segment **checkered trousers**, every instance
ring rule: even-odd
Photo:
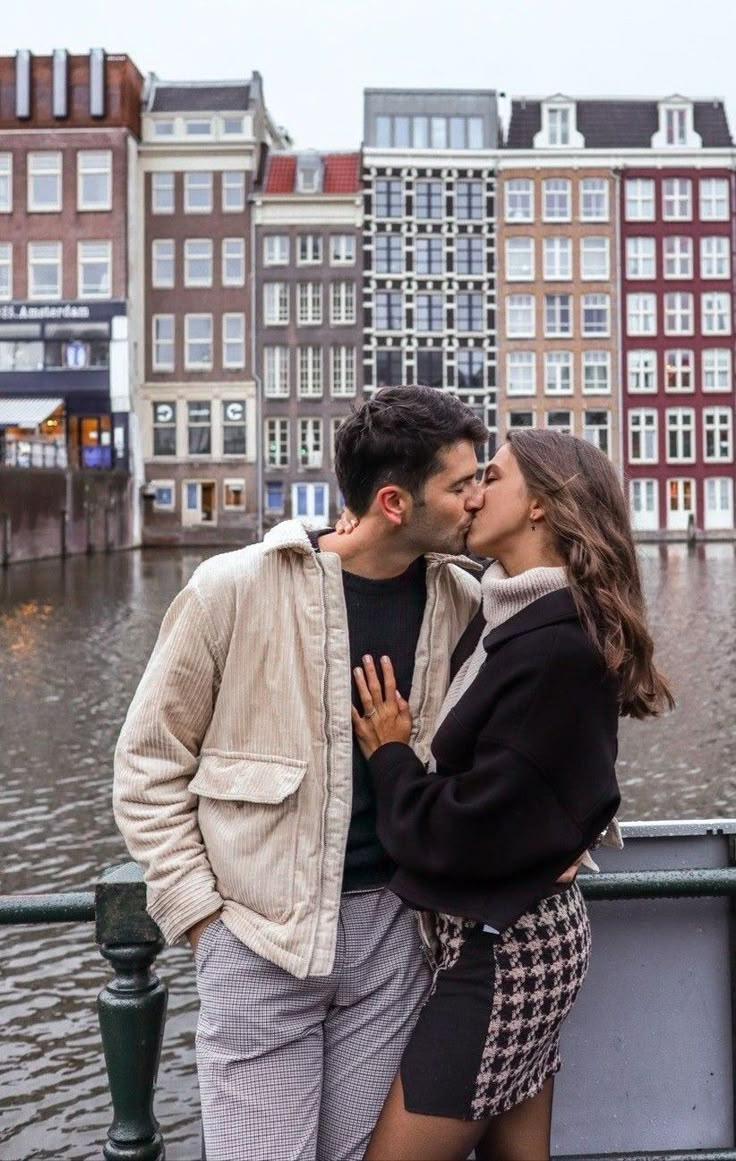
[[[429,984],[429,974],[420,948],[414,915],[388,890],[348,893],[342,899],[335,964],[331,975],[300,980],[249,950],[218,920],[207,927],[200,938],[196,956],[200,1011],[196,1038],[197,1060],[207,1161],[358,1161],[362,1158]]]

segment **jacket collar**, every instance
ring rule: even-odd
[[[562,588],[539,598],[491,631],[483,640],[484,647],[488,653],[510,639],[547,626],[567,621],[578,621],[579,617],[570,588]]]
[[[297,519],[281,521],[266,533],[263,540],[265,554],[284,550],[300,552],[307,555],[315,552],[309,539],[308,531],[324,529],[324,524],[309,524]],[[429,553],[424,557],[429,565],[445,566],[449,564],[455,564],[469,571],[478,572],[484,567],[465,555],[452,555],[437,553]]]

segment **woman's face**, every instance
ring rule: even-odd
[[[483,481],[483,503],[474,516],[466,541],[467,549],[478,555],[490,557],[502,557],[506,548],[531,531],[530,516],[533,505],[520,469],[509,444],[505,442],[485,469]]]

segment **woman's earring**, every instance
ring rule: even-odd
[[[532,532],[535,532],[536,528],[536,524],[535,524],[534,520],[530,520],[531,528]]]

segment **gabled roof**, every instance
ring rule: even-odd
[[[569,99],[576,104],[576,128],[583,136],[586,148],[614,149],[621,148],[650,148],[652,137],[659,129],[659,101],[655,99]],[[693,102],[693,124],[695,132],[700,134],[704,148],[727,148],[733,145],[724,103],[719,100]],[[541,128],[541,100],[514,99],[505,147],[511,149],[533,149],[534,138]]]
[[[250,108],[251,91],[250,83],[175,83],[171,84],[154,81],[147,106],[147,112],[155,113],[168,112],[236,112],[245,111]]]
[[[360,153],[329,153],[319,155],[324,167],[324,175],[321,193],[325,195],[333,195],[357,193],[360,189]],[[299,154],[272,153],[268,160],[262,190],[263,194],[291,194],[296,192],[296,177]],[[316,196],[306,194],[302,196]]]

